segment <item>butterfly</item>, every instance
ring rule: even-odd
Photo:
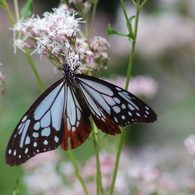
[[[29,159],[37,154],[56,149],[60,145],[64,150],[73,149],[81,145],[88,137],[92,129],[89,118],[91,116],[97,127],[105,133],[113,135],[121,133],[119,126],[126,126],[136,122],[146,122],[144,123],[154,122],[157,118],[157,116],[153,110],[142,101],[132,94],[121,88],[98,78],[78,73],[71,69],[69,65],[65,64],[60,67],[64,72],[64,76],[45,91],[38,98],[26,112],[17,125],[10,139],[6,149],[6,165],[13,166],[19,165],[25,162]]]

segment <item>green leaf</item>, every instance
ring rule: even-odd
[[[116,35],[128,37],[130,36],[128,35],[116,32],[115,29],[114,31],[109,23],[106,30],[108,35],[116,34]]]
[[[21,17],[24,18],[25,18],[31,15],[33,10],[32,6],[33,0],[27,0],[27,1],[24,5],[21,10]]]
[[[5,9],[5,4],[1,3],[0,2],[0,6],[4,7]]]
[[[130,17],[129,19],[130,25],[132,21],[132,20],[136,17],[134,16]]]
[[[108,35],[114,34],[118,34],[115,30],[114,31],[109,23],[106,30]]]
[[[16,184],[14,190],[12,194],[13,195],[20,195],[19,188],[19,181],[17,179]]]

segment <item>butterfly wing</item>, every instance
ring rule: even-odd
[[[146,122],[144,123],[154,122],[157,118],[157,116],[153,110],[137,97],[123,89],[110,83],[100,79],[86,75],[81,74],[77,74],[77,81],[82,89],[84,93],[86,100],[90,106],[90,109],[95,122],[98,127],[105,125],[107,123],[111,124],[108,118],[116,124],[120,126],[126,126],[136,122]],[[112,130],[119,133],[115,125],[112,124],[114,129]],[[107,133],[112,132],[110,129]]]
[[[6,149],[6,164],[13,166],[18,165],[26,161],[30,158],[36,155],[36,154],[52,150],[58,147],[62,141],[63,135],[63,131],[60,130],[63,128],[63,119],[65,92],[66,85],[64,83],[64,79],[62,78],[50,87],[38,98],[24,115],[16,127],[9,141],[8,145]]]

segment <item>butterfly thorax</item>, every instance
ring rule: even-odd
[[[69,86],[74,85],[73,81],[75,78],[74,72],[69,65],[65,64],[63,65],[58,69],[60,69],[64,71],[64,78],[66,82],[67,82]]]

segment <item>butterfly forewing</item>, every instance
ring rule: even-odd
[[[115,134],[119,134],[121,132],[117,124],[111,120],[111,117],[101,108],[104,106],[104,102],[102,102],[101,101],[101,100],[97,94],[96,98],[99,100],[100,100],[99,102],[95,101],[94,100],[87,92],[81,83],[80,88],[82,89],[83,93],[84,96],[90,109],[91,113],[91,114],[96,125],[96,126],[104,132],[108,134],[114,135]],[[100,105],[100,101],[101,103]]]
[[[114,122],[120,126],[125,126],[137,122],[145,122],[147,123],[156,121],[157,116],[152,109],[139,99],[132,94],[124,90],[123,89],[112,84],[97,78],[86,75],[78,74],[77,77],[79,85],[83,88],[84,94],[89,105],[91,105],[91,112],[98,116],[99,116],[100,109],[98,107],[94,107],[92,104],[98,105]],[[104,122],[104,120],[101,121]]]
[[[18,165],[24,162],[38,153],[49,151],[54,149],[59,146],[62,141],[63,135],[63,131],[60,130],[63,126],[63,122],[64,98],[65,94],[64,93],[64,79],[61,79],[45,91],[34,103],[24,115],[16,127],[11,137],[6,150],[6,163],[11,166]]]

